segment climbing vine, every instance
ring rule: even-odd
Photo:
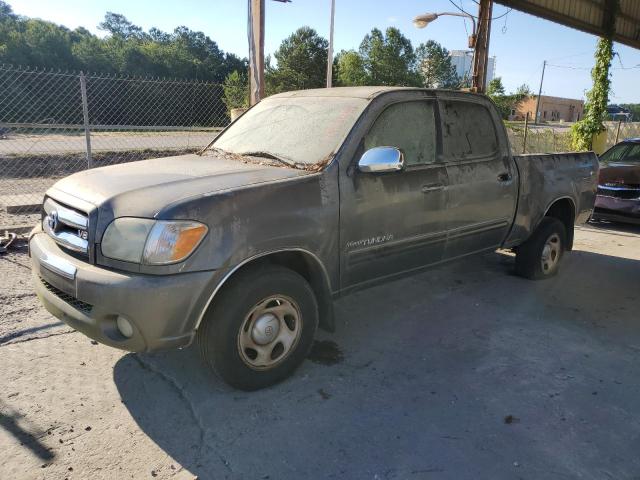
[[[594,136],[606,130],[604,123],[606,118],[608,98],[610,86],[610,67],[614,53],[612,39],[615,29],[616,16],[619,10],[619,0],[612,0],[606,3],[604,27],[605,33],[603,37],[599,39],[596,49],[595,58],[595,65],[592,71],[593,88],[586,95],[585,114],[582,120],[574,124],[571,131],[572,139],[572,147],[576,150],[590,150],[593,146]]]
[[[571,130],[572,138],[572,146],[576,151],[592,149],[593,136],[607,129],[603,123],[606,118],[607,110],[608,97],[610,86],[610,68],[613,56],[613,43],[612,38],[599,38],[596,50],[595,57],[595,65],[591,72],[593,81],[593,87],[586,95],[585,112],[584,117],[573,125]]]

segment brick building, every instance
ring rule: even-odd
[[[548,96],[542,95],[539,110],[539,121],[559,121],[574,122],[581,119],[583,115],[584,103],[582,100]],[[527,112],[529,113],[529,119],[533,122],[536,109],[537,96],[533,95],[520,101],[512,111],[509,118],[513,120],[524,120]]]

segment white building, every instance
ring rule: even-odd
[[[451,62],[455,69],[457,75],[461,78],[467,78],[471,79],[473,64],[473,50],[452,50],[450,52]],[[488,84],[495,76],[495,57],[489,57],[488,60],[487,74],[486,83]]]

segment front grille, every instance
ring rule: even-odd
[[[57,244],[66,249],[81,254],[88,255],[88,230],[89,224],[87,214],[71,207],[62,204],[48,197],[44,204],[44,216],[42,224],[44,230]]]
[[[636,187],[620,185],[621,186],[604,186],[600,185],[602,186],[598,186],[597,193],[598,195],[623,199],[640,199],[640,188]]]
[[[40,276],[40,280],[43,284],[47,290],[77,310],[88,315],[92,310],[93,306],[85,302],[81,301],[52,285],[45,280]]]

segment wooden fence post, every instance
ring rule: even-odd
[[[529,114],[528,110],[526,113],[525,120],[524,134],[523,143],[523,149],[522,153],[525,154],[526,152],[526,148],[528,132]]]

